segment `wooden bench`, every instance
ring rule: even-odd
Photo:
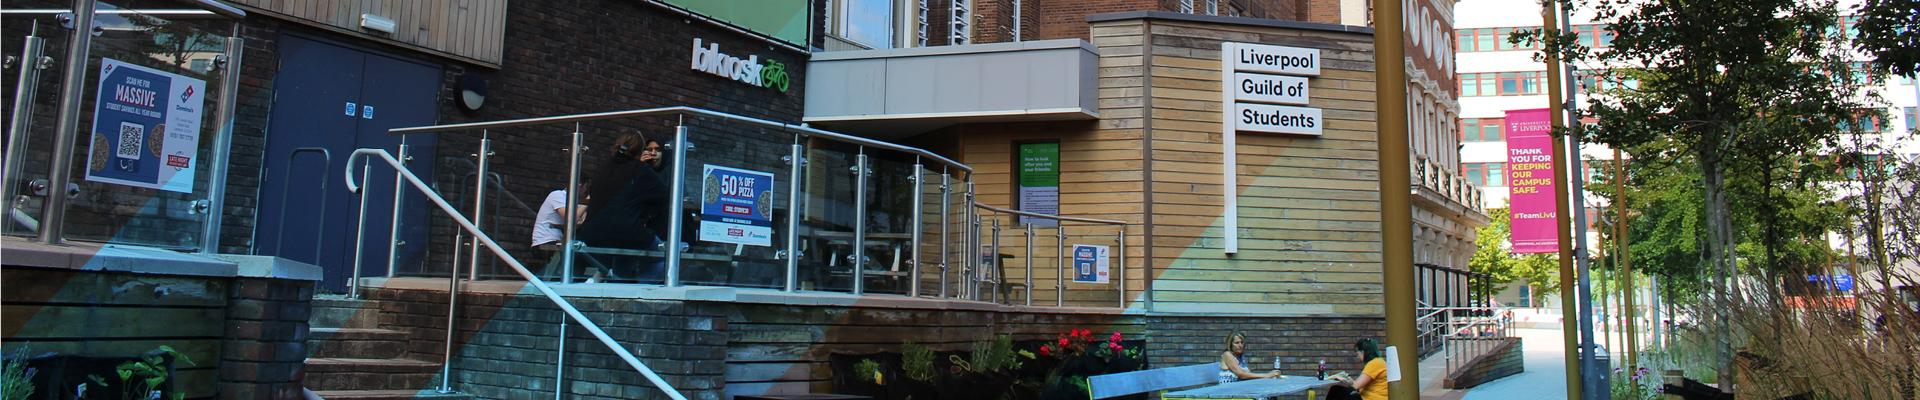
[[[1214,384],[1219,382],[1220,362],[1211,363],[1092,376],[1088,377],[1091,398],[1096,400],[1179,388]]]

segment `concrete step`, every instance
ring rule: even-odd
[[[366,300],[351,300],[340,298],[315,298],[312,302],[311,316],[309,322],[311,327],[322,328],[354,328],[367,329],[378,328],[381,307],[378,302]]]
[[[404,400],[408,399],[427,400],[472,400],[473,396],[462,393],[455,393],[445,394],[430,390],[331,390],[313,392],[324,400]]]
[[[332,358],[392,359],[404,357],[407,347],[407,334],[400,331],[380,329],[326,328],[312,328],[306,348],[310,351],[308,357]]]
[[[309,358],[305,364],[305,388],[316,391],[351,390],[384,390],[415,391],[427,388],[439,374],[440,363],[405,359],[313,358]]]

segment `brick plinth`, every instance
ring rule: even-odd
[[[223,400],[266,400],[301,399],[303,386],[301,368],[306,356],[305,346],[315,282],[276,279],[236,278],[229,287],[219,366],[219,398]]]

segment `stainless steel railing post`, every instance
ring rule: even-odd
[[[800,221],[804,215],[801,204],[804,168],[806,161],[804,157],[805,146],[798,142],[800,136],[796,135],[796,143],[792,145],[791,153],[788,159],[790,166],[788,211],[787,216],[786,271],[783,288],[784,292],[794,292],[798,287],[798,276],[799,263],[803,253],[800,249],[799,233]]]
[[[1024,305],[1031,306],[1033,302],[1033,293],[1036,288],[1035,283],[1036,281],[1033,268],[1034,260],[1035,235],[1033,222],[1034,218],[1028,218],[1024,226],[1025,244],[1026,256],[1024,260],[1025,268],[1025,274],[1023,278],[1025,290],[1025,296]]]
[[[12,180],[25,178],[21,171],[24,165],[23,159],[32,117],[32,106],[36,101],[40,72],[44,68],[51,65],[50,59],[43,63],[44,38],[38,37],[38,21],[32,26],[30,35],[25,37],[20,57],[19,72],[9,123],[4,171],[1,179]],[[4,209],[0,211],[10,215],[18,204],[15,197],[17,188],[20,184],[9,181],[0,184],[0,202],[4,202]]]
[[[918,297],[922,296],[921,288],[922,284],[921,263],[924,242],[925,189],[923,176],[925,172],[925,166],[919,162],[916,156],[916,162],[913,166],[911,180],[914,187],[912,198],[913,210],[910,235],[911,247],[908,263],[911,267],[909,286],[910,286],[910,297]]]
[[[69,39],[66,61],[61,64],[65,69],[61,80],[62,96],[59,106],[57,126],[49,167],[48,194],[44,201],[37,240],[47,244],[59,244],[62,240],[67,199],[64,195],[71,180],[71,166],[76,139],[79,135],[79,120],[84,112],[82,100],[85,93],[88,59],[95,7],[95,0],[73,0],[73,32]]]
[[[966,183],[966,191],[963,195],[963,217],[971,223],[967,227],[967,236],[964,244],[965,248],[963,254],[969,255],[965,258],[966,262],[968,288],[964,292],[970,300],[979,300],[980,281],[982,274],[982,259],[979,254],[980,250],[980,231],[981,223],[976,208],[972,206],[974,202],[974,183],[970,181]]]
[[[559,324],[559,329],[558,341],[556,345],[555,400],[563,400],[565,391],[564,378],[564,374],[566,355],[566,335],[568,317],[563,312]]]
[[[386,277],[391,278],[395,276],[397,268],[399,247],[405,242],[399,237],[403,203],[403,180],[400,172],[396,171],[394,182],[394,199],[392,205],[392,211],[389,241],[388,261]],[[406,163],[411,160],[408,154],[408,145],[404,144],[406,138],[402,137],[403,144],[398,146],[398,159],[402,164]]]
[[[580,124],[576,121],[567,153],[569,157],[568,181],[566,189],[564,213],[565,227],[559,255],[562,261],[561,284],[572,284],[576,253],[577,227],[581,188],[580,184],[583,153],[586,149],[583,133],[580,129]],[[565,319],[563,315],[561,328],[564,336]]]
[[[479,227],[483,222],[488,170],[490,158],[493,153],[490,147],[491,141],[488,137],[488,132],[483,129],[478,151],[477,158],[473,204],[474,208],[473,221]],[[477,280],[477,273],[478,259],[480,255],[480,248],[476,245],[470,245],[468,280]]]
[[[688,127],[679,124],[676,128],[672,149],[673,177],[670,188],[670,196],[669,237],[666,244],[667,250],[667,270],[664,284],[669,287],[679,287],[682,248],[680,244],[683,240],[681,227],[685,222],[682,213],[685,199],[686,159],[688,148],[691,144],[688,140]]]
[[[352,265],[351,277],[348,283],[348,299],[358,299],[358,290],[364,254],[366,224],[367,190],[363,187],[356,191],[359,199],[354,258]],[[371,161],[363,165],[361,179],[362,183],[366,181],[370,172]]]
[[[1000,221],[997,215],[992,220],[991,232],[992,231],[991,249],[987,259],[990,265],[986,266],[988,272],[993,273],[993,277],[989,299],[992,303],[1001,303],[1001,295],[1002,281],[1006,280],[1003,274],[1003,268],[1000,256],[1000,234],[1001,230]]]
[[[848,256],[849,265],[853,268],[851,276],[853,277],[852,290],[853,295],[860,295],[864,293],[864,271],[866,266],[865,247],[867,216],[868,174],[868,158],[862,145],[855,159],[855,165],[851,168],[855,178],[855,213],[854,236],[851,241],[853,248]]]
[[[1056,307],[1064,306],[1064,296],[1067,286],[1065,285],[1064,272],[1067,265],[1066,260],[1066,250],[1065,243],[1067,240],[1064,221],[1057,221],[1055,226],[1056,230]]]
[[[1127,272],[1125,240],[1126,225],[1121,225],[1116,235],[1116,253],[1118,261],[1115,269],[1117,270],[1117,287],[1119,298],[1117,307],[1126,308],[1127,298],[1126,280]]]
[[[940,213],[940,280],[939,297],[945,300],[949,295],[949,275],[950,259],[952,251],[951,238],[951,174],[942,172],[940,188],[941,192]]]

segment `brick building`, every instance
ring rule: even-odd
[[[1047,339],[1068,328],[1122,333],[1144,342],[1152,364],[1209,362],[1226,328],[1257,332],[1250,346],[1257,361],[1279,356],[1290,374],[1306,374],[1318,357],[1341,361],[1354,338],[1383,336],[1370,23],[1365,1],[820,1],[741,11],[724,1],[501,1],[350,3],[225,1],[244,17],[195,11],[207,2],[108,2],[111,8],[143,9],[149,17],[109,17],[88,69],[108,58],[206,83],[206,106],[189,191],[85,180],[91,161],[74,163],[65,240],[112,244],[45,248],[14,237],[5,241],[7,275],[63,270],[101,271],[97,261],[181,257],[237,270],[223,317],[263,328],[197,336],[212,363],[183,376],[186,398],[285,398],[300,384],[338,398],[395,394],[331,392],[377,386],[406,393],[443,386],[487,399],[544,396],[658,398],[661,394],[561,313],[416,188],[395,184],[392,168],[375,161],[355,194],[339,181],[354,149],[373,148],[404,156],[405,166],[521,263],[536,269],[548,259],[525,241],[541,198],[567,184],[572,132],[584,138],[583,171],[606,163],[618,133],[689,134],[685,163],[767,172],[781,182],[767,192],[776,243],[763,246],[702,241],[691,223],[675,228],[685,246],[669,284],[554,282],[553,286],[678,390],[693,398],[836,391],[832,356],[897,351],[903,339],[951,352],[1006,333],[1018,340]],[[1476,193],[1450,169],[1457,164],[1449,5],[1419,0],[1408,21],[1414,143],[1418,262],[1463,269],[1480,215]],[[1327,125],[1316,135],[1240,134],[1236,184],[1221,180],[1224,42],[1312,49],[1325,60],[1306,105],[1323,111]],[[37,235],[53,159],[35,155],[8,172],[11,236]],[[20,154],[44,154],[58,131],[61,68],[54,67],[34,85]],[[6,343],[112,334],[63,328],[58,314],[23,311],[63,300],[10,295]],[[388,129],[511,120],[681,106],[729,116],[678,114],[394,135]],[[1034,144],[1055,146],[1053,204],[1025,202],[1013,155]],[[47,38],[46,54],[58,59],[67,40],[55,14],[7,14],[4,48],[12,56],[29,34]],[[1063,278],[1072,243],[1111,247],[1114,276],[1085,284]],[[1022,219],[1006,209],[1094,220],[1034,224],[1037,235],[1022,236]],[[1452,301],[1450,279],[1436,273],[1422,287],[1429,305]],[[119,279],[163,279],[188,267],[160,267],[114,272]],[[221,39],[164,50],[140,46],[179,37]],[[10,0],[6,8],[64,8],[65,2]],[[1229,188],[1244,200],[1229,219],[1220,200]],[[114,246],[172,250],[103,257]],[[359,294],[365,300],[307,299],[314,292]],[[92,160],[94,139],[74,147],[74,160]],[[17,255],[25,249],[60,255],[61,263]],[[449,306],[449,272],[465,281]],[[690,172],[681,179],[691,191],[705,183]],[[289,352],[313,357],[296,369]],[[246,265],[277,265],[250,276]],[[109,290],[69,283],[67,290]]]

